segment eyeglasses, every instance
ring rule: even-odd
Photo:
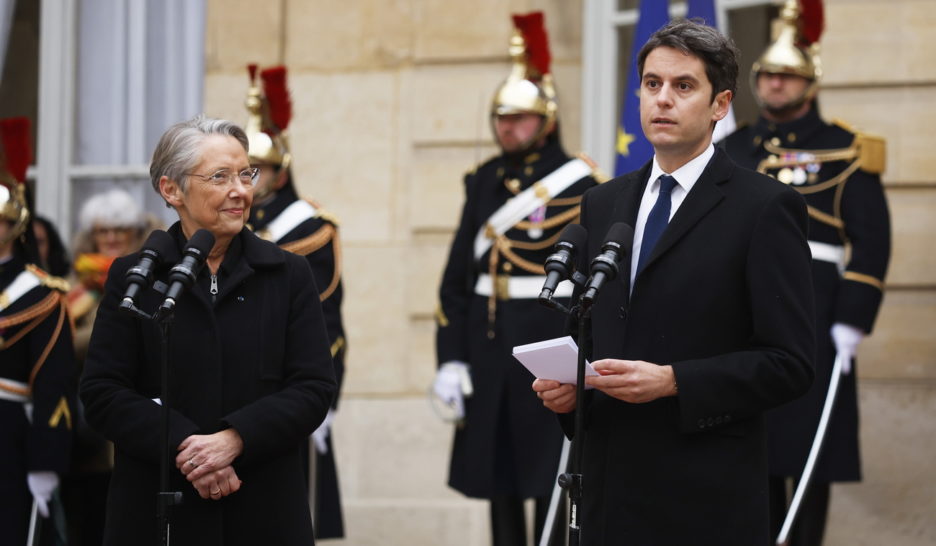
[[[252,167],[233,173],[225,169],[220,170],[210,175],[203,175],[195,173],[186,173],[187,176],[196,176],[215,186],[219,186],[227,184],[233,185],[235,178],[239,180],[243,186],[252,188],[257,183],[259,172],[258,168]]]
[[[103,226],[97,226],[92,229],[92,234],[96,236],[106,236],[111,234],[118,235],[126,235],[130,233],[133,229],[132,227],[122,226],[111,226],[107,227]]]

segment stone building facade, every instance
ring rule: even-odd
[[[462,202],[462,174],[495,151],[486,117],[491,94],[510,69],[506,49],[511,27],[509,13],[545,10],[560,95],[564,145],[571,151],[579,150],[581,96],[583,0],[358,0],[342,3],[323,0],[209,0],[206,44],[205,113],[243,121],[248,62],[287,65],[295,112],[290,133],[297,186],[339,217],[344,245],[345,321],[350,345],[344,394],[334,429],[349,538],[332,543],[353,545],[434,544],[478,546],[488,543],[487,504],[465,499],[445,487],[451,430],[432,413],[426,395],[435,370],[433,317],[438,281]],[[820,102],[826,118],[840,118],[888,139],[888,168],[885,175],[895,238],[884,306],[874,334],[859,350],[864,482],[834,488],[827,544],[922,545],[936,543],[936,419],[936,259],[932,238],[936,225],[936,60],[931,45],[936,38],[936,9],[928,0],[825,0],[827,28],[822,43],[826,75]]]

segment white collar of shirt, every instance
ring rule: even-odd
[[[637,258],[639,254],[645,226],[649,215],[658,197],[660,185],[659,179],[662,174],[669,174],[675,178],[677,183],[671,194],[670,221],[686,197],[699,178],[715,152],[713,144],[711,144],[700,154],[676,170],[672,173],[665,173],[658,163],[655,154],[653,160],[649,180],[643,193],[634,230],[634,238],[632,247],[630,277],[632,291],[637,265]]]

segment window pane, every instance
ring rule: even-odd
[[[618,0],[617,7],[618,11],[622,11],[632,9],[637,9],[639,5],[639,0]]]

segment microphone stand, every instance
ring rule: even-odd
[[[568,546],[576,546],[580,545],[581,527],[581,512],[583,496],[583,482],[582,465],[585,441],[584,420],[585,413],[583,405],[585,390],[586,352],[583,345],[590,327],[591,301],[581,300],[570,309],[551,299],[540,298],[540,303],[575,318],[578,326],[576,385],[576,406],[574,414],[574,430],[571,445],[571,456],[568,470],[558,477],[558,485],[567,491],[570,504],[568,535]],[[580,286],[584,286],[586,277],[576,271],[572,276],[572,281]]]
[[[576,384],[575,388],[576,396],[576,406],[574,414],[574,433],[571,444],[572,453],[568,472],[559,475],[559,485],[567,490],[570,502],[569,541],[569,546],[578,546],[580,542],[581,528],[581,514],[583,495],[583,483],[582,464],[584,453],[585,440],[584,435],[584,406],[586,358],[583,343],[590,324],[590,308],[581,303],[572,308],[569,314],[576,314],[578,326],[578,344]]]
[[[160,427],[160,473],[159,480],[160,488],[157,494],[157,519],[159,527],[160,538],[159,545],[164,546],[170,545],[171,513],[171,507],[182,503],[182,491],[171,491],[169,480],[169,462],[172,455],[169,440],[170,387],[169,345],[170,333],[174,314],[171,309],[167,312],[158,311],[152,315],[145,313],[130,302],[125,301],[119,309],[140,318],[156,322],[159,327],[161,342],[161,394]]]

